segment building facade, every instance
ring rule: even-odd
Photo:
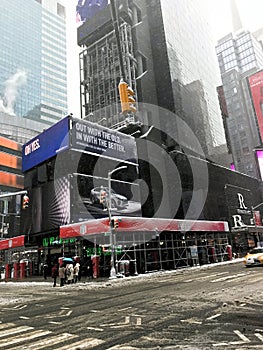
[[[0,193],[1,195],[12,192],[20,192],[24,187],[24,177],[22,173],[22,145],[5,137],[0,136]],[[17,195],[0,198],[0,238],[17,236],[19,234],[20,222],[21,199],[21,195]],[[0,258],[1,260],[1,253]]]
[[[126,74],[125,79],[130,86],[135,90],[139,102],[156,105],[175,113],[186,122],[196,135],[206,155],[213,153],[213,147],[225,143],[223,128],[216,91],[219,74],[208,26],[201,13],[201,9],[196,1],[184,1],[158,0],[141,2],[135,0],[131,2],[123,1],[118,1],[121,49]],[[84,49],[80,56],[81,76],[81,93],[82,117],[86,117],[93,121],[97,121],[106,118],[102,121],[110,127],[122,121],[117,90],[121,75],[117,45],[110,12],[110,5],[97,13],[78,28],[78,42]],[[155,123],[150,114],[144,109],[143,120],[148,126]]]
[[[66,13],[62,1],[44,0],[25,0],[22,7],[14,0],[3,0],[0,4],[0,28],[2,35],[2,48],[0,56],[0,110],[8,114],[41,122],[44,127],[52,124],[64,116],[67,110],[67,85],[66,44]]]
[[[216,49],[221,75],[228,115],[225,119],[225,125],[229,143],[234,161],[234,165],[236,170],[251,176],[258,177],[258,172],[254,152],[255,148],[261,145],[262,141],[260,136],[258,122],[254,109],[248,77],[263,68],[263,55],[262,44],[248,31],[240,30],[238,32],[230,34],[218,41]]]

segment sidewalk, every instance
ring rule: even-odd
[[[109,277],[100,277],[95,279],[82,276],[80,281],[75,284],[70,285],[76,285],[92,283],[102,283],[116,281],[120,281],[129,279],[146,278],[153,276],[157,276],[161,274],[178,273],[183,273],[190,270],[197,270],[215,267],[215,266],[236,263],[242,264],[243,258],[237,258],[227,261],[219,262],[215,263],[200,265],[192,267],[188,267],[171,270],[165,270],[155,271],[137,275],[137,276],[122,277],[114,279],[110,279]],[[21,282],[28,283],[33,282],[39,284],[47,284],[49,285],[53,283],[53,279],[49,276],[45,280],[43,276],[32,276],[21,279],[20,278],[16,279],[11,278],[7,280],[2,278],[0,279],[0,283],[4,282],[23,283]],[[59,285],[59,279],[57,279],[57,285]]]

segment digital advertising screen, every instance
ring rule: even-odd
[[[259,175],[260,173],[261,180],[263,180],[263,149],[261,150],[256,150],[255,153],[257,163],[258,167]]]
[[[49,159],[61,152],[69,148],[69,117],[64,118],[40,134],[23,145],[22,152],[22,171],[24,172]]]
[[[78,26],[82,24],[86,21],[94,17],[99,11],[103,9],[109,4],[109,0],[78,0],[76,6],[76,22]]]
[[[251,95],[259,127],[260,134],[261,138],[262,141],[263,139],[263,70],[262,70],[254,74],[248,78]]]

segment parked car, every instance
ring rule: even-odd
[[[128,199],[124,196],[117,193],[112,189],[111,190],[111,207],[114,208],[123,208],[127,207],[128,203]],[[108,201],[109,193],[109,188],[107,187],[102,187],[104,188],[98,187],[92,189],[90,195],[90,199],[92,204],[101,204],[100,201],[100,196],[101,190],[104,190],[106,193],[106,202]]]
[[[263,247],[256,247],[258,248],[254,248],[247,253],[243,260],[246,267],[257,266],[263,265]]]

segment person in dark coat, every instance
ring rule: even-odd
[[[47,279],[48,271],[48,265],[46,261],[43,266],[43,274],[45,281]]]
[[[52,268],[51,272],[51,276],[53,279],[53,287],[56,287],[56,282],[58,275],[58,269],[56,263]]]

